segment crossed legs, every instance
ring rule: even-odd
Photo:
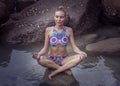
[[[52,77],[53,77],[57,74],[64,71],[65,72],[68,74],[72,73],[71,72],[69,69],[75,66],[81,62],[81,60],[85,57],[81,57],[81,56],[77,54],[77,55],[70,56],[64,59],[61,64],[63,65],[61,66],[59,65],[55,63],[55,62],[48,58],[43,56],[38,60],[38,63],[43,66],[49,68],[51,68],[56,69],[47,76],[49,77],[47,78],[52,79]]]

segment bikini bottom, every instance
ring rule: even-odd
[[[48,58],[52,59],[54,62],[60,65],[61,65],[61,63],[68,55],[63,56],[59,57],[54,56],[50,55],[48,55]]]

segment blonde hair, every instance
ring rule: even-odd
[[[55,13],[56,11],[60,11],[64,12],[65,16],[67,16],[67,13],[64,7],[65,6],[60,6],[56,9]]]

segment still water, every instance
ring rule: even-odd
[[[36,43],[36,44],[24,46],[12,45],[6,45],[0,44],[0,86],[39,86],[40,83],[42,78],[43,78],[45,70],[45,68],[41,66],[37,63],[37,61],[32,58],[32,53],[38,51],[42,48],[43,44],[40,44]],[[120,86],[120,56],[117,56],[113,57],[100,55],[98,56],[89,56],[88,54],[88,58],[80,63],[79,65],[73,68],[72,69],[73,74],[76,79],[79,83],[80,86]],[[70,50],[68,45],[69,54],[70,53],[72,52],[71,49]]]

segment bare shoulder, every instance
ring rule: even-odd
[[[73,31],[71,27],[66,27],[66,30],[69,35],[72,33],[73,33]]]
[[[53,30],[53,26],[49,27],[47,27],[45,32],[50,36]]]
[[[52,31],[53,26],[49,27],[47,27],[46,30],[46,32],[48,32]]]

